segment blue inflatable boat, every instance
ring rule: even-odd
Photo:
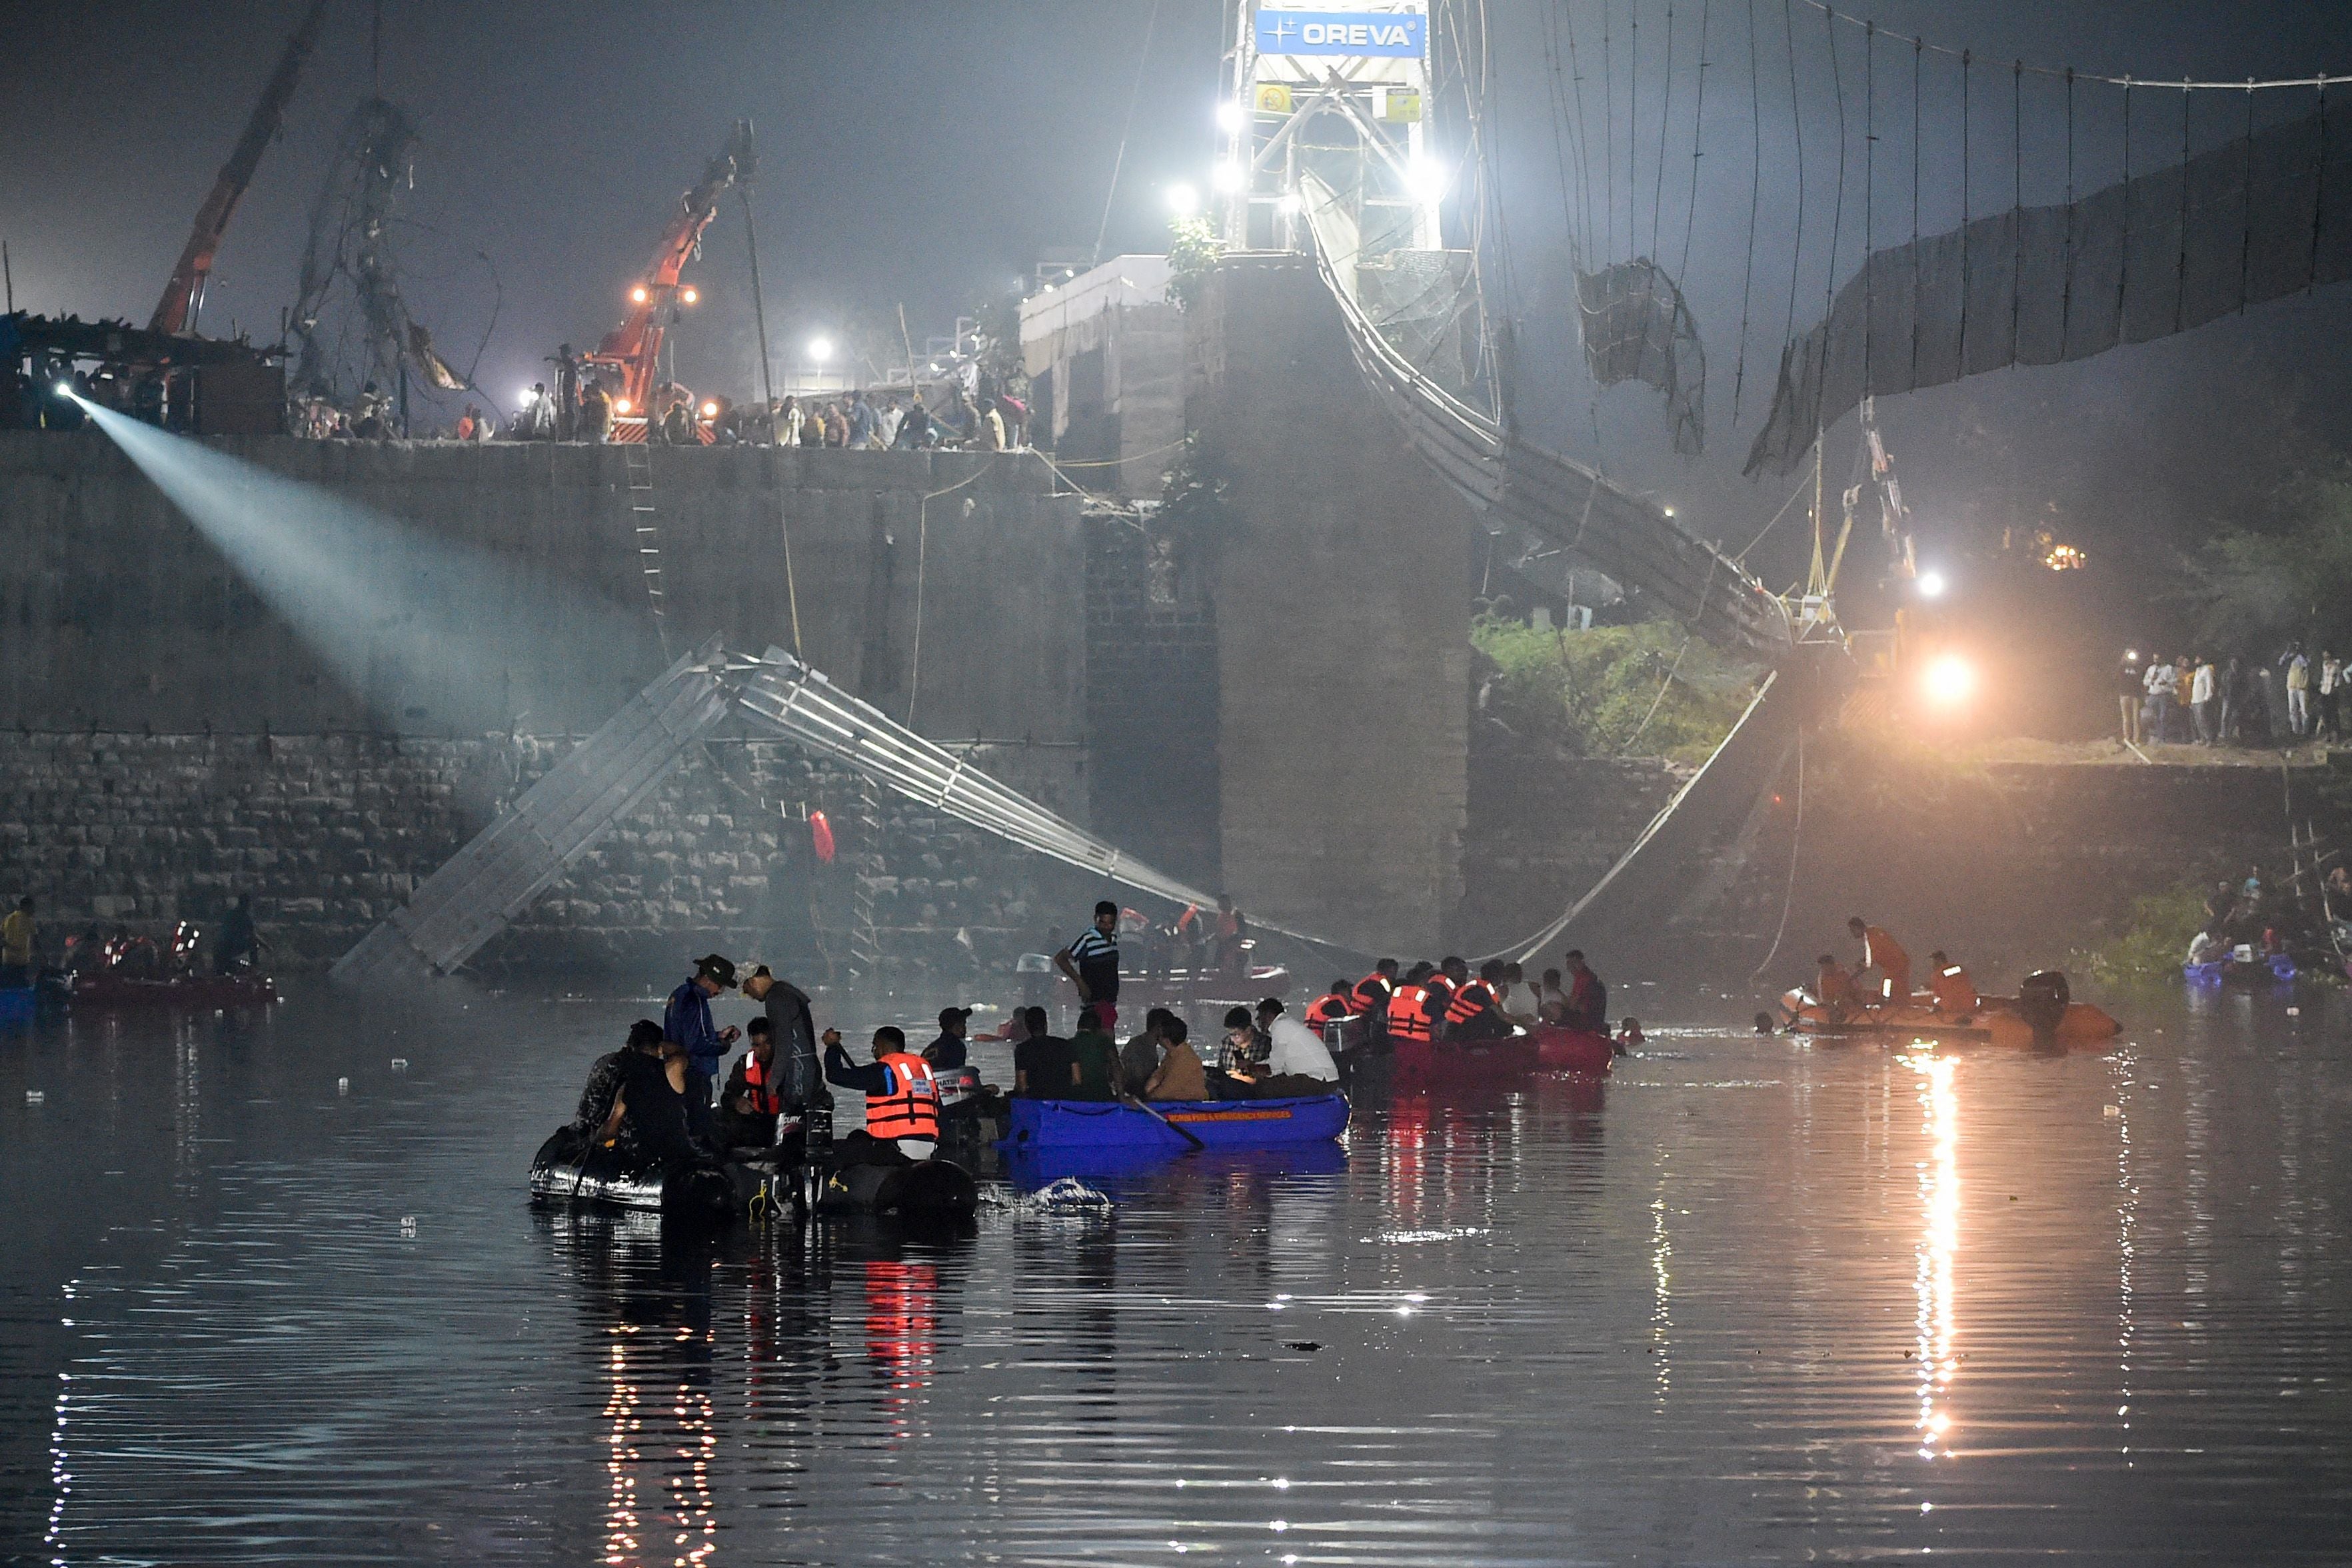
[[[2225,983],[2250,984],[2294,981],[2299,970],[2289,954],[2281,953],[2249,960],[2225,959],[2183,965],[2183,974],[2189,983],[2201,986],[2219,986]]]
[[[1053,1148],[1191,1148],[1186,1133],[1210,1149],[1255,1147],[1334,1140],[1345,1130],[1350,1111],[1345,1096],[1336,1092],[1308,1097],[1224,1102],[1151,1102],[1148,1110],[1118,1102],[1050,1100],[1019,1097],[1012,1098],[1009,1133],[999,1147],[1011,1152]]]

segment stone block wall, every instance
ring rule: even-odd
[[[569,737],[418,738],[354,735],[276,737],[0,731],[0,777],[9,779],[14,800],[0,826],[0,894],[32,896],[50,944],[94,921],[162,936],[176,919],[213,922],[233,894],[249,895],[278,968],[322,966],[342,952],[574,744]],[[887,980],[900,986],[1008,969],[1014,955],[1043,945],[1049,926],[1075,932],[1095,895],[1089,879],[916,808],[776,741],[719,740],[695,755],[475,962],[484,972],[551,967],[651,983],[702,950],[759,957],[823,979],[849,980],[852,937],[869,914]],[[825,812],[839,847],[834,864],[815,861],[806,813]]]

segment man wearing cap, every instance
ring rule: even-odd
[[[735,987],[735,968],[730,960],[713,953],[697,962],[695,974],[673,991],[666,1007],[663,1023],[664,1038],[683,1047],[687,1057],[686,1101],[692,1132],[705,1137],[709,1132],[712,1090],[719,1063],[741,1031],[732,1024],[722,1030],[715,1029],[709,998]]]
[[[969,1020],[974,1009],[968,1008],[948,1007],[938,1015],[939,1037],[923,1049],[921,1054],[934,1070],[956,1070],[968,1066],[968,1037]]]

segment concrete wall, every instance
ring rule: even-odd
[[[304,733],[355,729],[457,737],[510,727],[548,735],[591,729],[660,668],[620,448],[538,444],[353,444],[245,437],[209,444],[397,521],[396,532],[453,553],[476,596],[513,610],[451,629],[481,653],[463,682],[436,682],[401,651],[415,632],[413,589],[388,560],[354,561],[355,577],[385,581],[384,622],[345,628],[364,676],[341,677],[101,434],[0,434],[0,724],[35,728]],[[1066,745],[1083,740],[1085,543],[1075,498],[1050,496],[1051,477],[1034,456],[660,447],[652,452],[659,549],[676,649],[719,631],[738,649],[793,644],[784,553],[788,535],[805,655],[841,685],[939,737],[1032,738]]]
[[[1223,883],[1242,907],[1370,948],[1411,955],[1437,949],[1461,894],[1460,841],[1465,817],[1472,525],[1465,506],[1411,450],[1365,392],[1346,344],[1340,319],[1307,257],[1252,256],[1231,259],[1214,272],[1190,319],[1188,414],[1205,465],[1226,480],[1226,530],[1213,544],[1221,689],[1220,745]]]
[[[369,737],[163,736],[0,732],[0,775],[9,781],[10,807],[0,825],[0,888],[34,895],[52,947],[91,920],[156,933],[176,919],[213,922],[234,894],[250,896],[278,968],[328,962],[355,942],[494,813],[570,750],[566,741]],[[551,967],[653,980],[703,950],[761,957],[803,977],[847,981],[859,920],[870,914],[890,979],[900,988],[1004,972],[1054,925],[1075,932],[1095,894],[1090,880],[887,795],[779,741],[719,742],[697,754],[475,962],[479,970]],[[816,862],[805,820],[809,809],[825,811],[838,843],[833,864]]]

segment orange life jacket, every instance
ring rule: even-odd
[[[1308,1026],[1318,1030],[1343,1017],[1349,1016],[1356,1010],[1352,998],[1343,998],[1336,994],[1325,994],[1306,1010],[1305,1020]]]
[[[746,1056],[744,1062],[744,1085],[755,1113],[772,1116],[781,1114],[782,1098],[771,1079],[774,1065],[763,1068],[755,1052]]]
[[[1930,988],[1935,997],[1937,1011],[1948,1017],[1958,1018],[1972,1015],[1977,1009],[1979,998],[1971,979],[1962,966],[1953,965],[1938,971],[1930,978]]]
[[[1367,1014],[1377,1012],[1388,1003],[1393,983],[1376,970],[1355,984],[1350,991],[1357,1011]]]
[[[877,1059],[889,1073],[894,1088],[887,1094],[866,1096],[866,1131],[877,1139],[938,1139],[940,1098],[932,1070],[919,1056],[894,1051]]]
[[[1446,1010],[1445,1017],[1449,1024],[1457,1025],[1467,1022],[1482,1014],[1494,1000],[1493,991],[1481,980],[1474,979],[1465,983],[1454,995]]]
[[[1399,982],[1391,995],[1387,1015],[1387,1030],[1391,1038],[1424,1041],[1433,1040],[1433,1029],[1427,1011],[1431,993],[1422,986]]]

